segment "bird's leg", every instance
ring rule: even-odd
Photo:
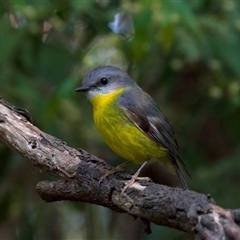
[[[141,173],[140,172],[146,164],[147,164],[148,160],[144,162],[137,171],[132,177],[130,180],[126,181],[126,183],[124,184],[126,184],[122,191],[123,194],[132,184],[138,180],[152,181],[151,180],[151,179],[147,177],[139,177],[137,176]]]
[[[107,177],[119,171],[123,171],[125,166],[127,165],[128,161],[125,162],[116,166],[114,169],[107,171],[106,172],[100,179],[99,181],[100,183]]]

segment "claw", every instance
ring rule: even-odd
[[[121,192],[122,194],[133,184],[138,180],[152,181],[151,180],[151,179],[147,177],[139,177],[137,176],[141,173],[140,172],[144,166],[145,166],[148,161],[145,161],[137,171],[132,177],[131,179],[125,182],[126,185],[125,186],[122,190]]]

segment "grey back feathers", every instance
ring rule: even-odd
[[[172,164],[175,169],[177,175],[182,187],[187,189],[186,178],[188,176],[190,177],[185,165],[181,159],[179,152],[179,146],[176,139],[174,131],[169,121],[162,113],[151,96],[146,93],[139,87],[135,90],[130,89],[122,94],[119,99],[119,104],[124,110],[129,119],[143,131],[146,135],[166,149],[168,150],[169,155]]]

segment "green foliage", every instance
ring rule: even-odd
[[[182,157],[194,179],[188,183],[191,189],[205,193],[210,193],[217,202],[228,208],[239,207],[240,197],[238,193],[239,186],[240,152],[240,129],[239,125],[240,113],[240,17],[240,3],[232,0],[224,1],[108,1],[49,1],[26,0],[24,1],[8,1],[0,7],[0,94],[4,99],[17,106],[28,109],[32,116],[34,124],[42,130],[67,142],[70,146],[83,148],[115,165],[122,162],[106,145],[100,138],[93,125],[91,107],[85,97],[74,92],[75,88],[81,85],[81,80],[91,68],[101,65],[116,65],[128,71],[133,78],[148,92],[154,97],[170,120],[176,132],[182,151]],[[122,225],[133,239],[176,239],[191,239],[189,235],[184,235],[176,231],[154,226],[154,234],[146,237],[135,220],[131,225],[125,218],[101,208],[63,202],[50,205],[42,202],[35,192],[34,187],[39,180],[52,177],[32,169],[26,161],[1,144],[0,146],[1,159],[0,164],[0,206],[1,218],[0,235],[6,238],[28,239],[35,238],[80,238],[87,239],[103,237],[108,238],[120,238],[124,236]],[[132,15],[135,31],[131,39],[112,33],[107,24],[113,20],[115,14],[123,11]],[[161,169],[154,179],[162,176]],[[50,221],[53,227],[49,227]]]

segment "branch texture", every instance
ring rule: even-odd
[[[117,172],[101,180],[109,170],[114,170],[106,162],[80,149],[74,149],[68,146],[62,141],[43,132],[29,122],[30,118],[28,112],[13,106],[0,99],[0,141],[15,150],[29,161],[34,166],[43,169],[58,177],[59,181],[53,182],[43,181],[37,184],[36,188],[41,198],[47,202],[51,202],[63,200],[79,201],[101,205],[118,212],[126,212],[134,216],[141,218],[145,224],[145,230],[149,232],[148,220],[149,221],[190,233],[195,234],[195,239],[240,239],[240,229],[238,225],[240,221],[240,209],[228,210],[222,208],[216,205],[214,201],[210,196],[192,191],[178,188],[171,188],[166,186],[144,181],[138,181],[128,188],[124,194],[121,193],[125,181],[130,179],[132,176],[124,172]]]

